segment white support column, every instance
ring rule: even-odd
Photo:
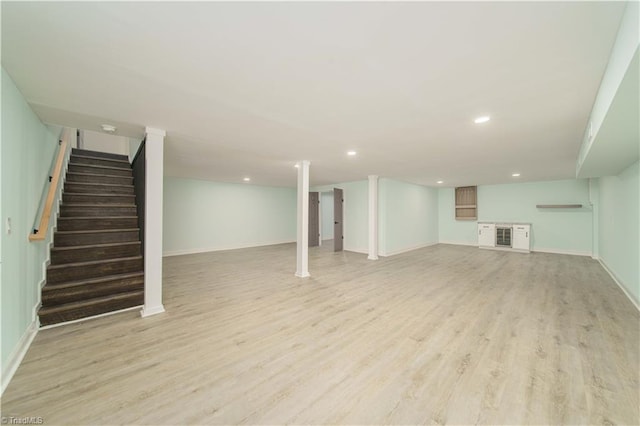
[[[145,152],[145,193],[144,266],[145,272],[144,281],[145,285],[144,306],[141,315],[145,317],[165,312],[162,302],[162,262],[163,228],[163,154],[164,138],[166,134],[164,130],[146,127],[145,131],[146,135]]]
[[[308,247],[309,241],[308,237],[309,223],[309,171],[310,161],[303,160],[298,163],[297,198],[297,267],[295,275],[299,277],[309,277],[308,264]]]
[[[378,176],[374,175],[368,176],[369,183],[368,200],[369,198],[368,211],[368,259],[373,260],[378,260]]]

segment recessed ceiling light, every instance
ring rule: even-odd
[[[116,127],[112,125],[106,124],[102,124],[101,126],[104,132],[113,133],[116,131]]]
[[[295,164],[294,166],[295,168],[299,168],[299,164]]]
[[[441,180],[437,181],[437,184],[442,184],[443,182],[444,181]]]
[[[350,150],[352,151],[348,151],[347,154],[349,156],[354,156],[358,153],[356,151]]]
[[[474,118],[474,123],[479,124],[485,123],[489,121],[490,121],[490,116],[483,116],[479,117],[478,116],[475,120]]]
[[[248,182],[252,179],[249,177],[245,177],[244,176],[243,181]]]
[[[512,177],[520,177],[520,173],[514,173],[513,172]]]

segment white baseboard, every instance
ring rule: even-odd
[[[368,250],[361,249],[347,248],[343,248],[344,251],[347,251],[362,254],[368,255]]]
[[[287,240],[283,241],[264,243],[252,243],[221,247],[214,247],[182,250],[168,251],[163,253],[163,257],[179,256],[182,255],[195,254],[211,252],[241,249],[259,247],[291,243],[296,243],[296,240]]]
[[[639,302],[635,300],[622,283],[602,259],[598,259],[599,262],[605,270],[610,276],[636,308],[640,312],[640,306]]]
[[[18,343],[9,357],[6,367],[2,372],[0,396],[4,392],[14,375],[38,332],[37,321],[33,321],[28,327]]]
[[[140,312],[143,318],[159,314],[165,312],[164,306],[161,304],[162,305],[151,307],[144,307],[143,305],[143,309]]]
[[[445,241],[441,240],[437,243],[440,244],[456,245],[471,246],[478,247],[478,246],[477,242],[469,243],[471,242],[461,241]]]
[[[587,252],[568,250],[553,249],[543,248],[532,248],[530,252],[537,252],[555,254],[575,255],[580,256],[592,256],[592,252]],[[477,242],[471,243],[467,242],[453,241],[440,241],[439,244],[459,245],[479,247],[478,246]],[[515,250],[507,249],[510,251],[514,251]]]
[[[385,257],[387,257],[412,251],[431,246],[438,244],[438,242],[431,242],[429,243],[422,244],[415,246],[410,247],[404,249],[396,250],[389,252],[380,252],[379,255]]]
[[[541,248],[537,248],[530,250],[533,252],[537,252],[555,254],[573,255],[582,256],[587,256],[591,258],[592,254],[591,252],[587,252],[568,250],[553,249]]]
[[[140,309],[142,305],[131,307],[115,311],[112,311],[96,315],[59,323],[49,325],[40,327],[40,330],[45,330],[73,324],[95,319],[109,316],[133,310]]]

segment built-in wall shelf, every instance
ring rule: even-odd
[[[536,205],[537,208],[546,209],[550,209],[569,208],[581,208],[584,206],[581,204],[540,204]]]
[[[474,185],[469,187],[459,187],[455,188],[455,216],[456,220],[477,220],[477,189]]]

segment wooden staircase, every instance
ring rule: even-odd
[[[51,263],[47,269],[46,283],[42,291],[42,305],[39,311],[40,324],[44,326],[83,318],[144,304],[144,281],[143,262],[132,172],[127,156],[83,150],[73,149],[68,168],[51,256]]]

